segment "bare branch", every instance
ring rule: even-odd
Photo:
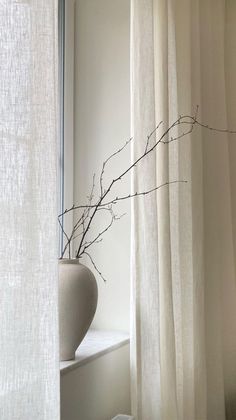
[[[112,181],[113,183],[120,179],[134,167],[147,155],[155,149],[160,143],[164,144],[168,144],[174,141],[179,140],[187,135],[192,133],[194,126],[197,125],[208,130],[216,132],[223,133],[236,134],[236,130],[232,130],[216,128],[210,126],[202,123],[197,120],[197,115],[199,107],[197,106],[194,116],[188,115],[181,116],[164,132],[150,150],[146,146],[144,153],[124,172],[118,177]],[[182,133],[178,136],[165,140],[163,140],[169,133],[173,128],[179,125],[191,125],[190,129]],[[57,217],[61,217],[69,212],[79,209],[87,208],[87,205],[77,205],[73,204],[70,209],[66,209]],[[161,121],[150,134],[147,142],[149,142],[151,137],[155,134],[158,129],[163,122]],[[111,157],[116,154],[126,146],[132,139],[132,137],[125,145],[111,156]],[[97,205],[97,203],[89,207],[95,208]],[[107,191],[105,191],[105,195],[107,195]],[[99,203],[97,207],[101,207]]]
[[[196,126],[212,131],[222,133],[236,134],[235,130],[215,128],[203,123],[198,120],[198,115],[199,107],[197,106],[194,115],[181,115],[157,137],[157,132],[163,123],[162,121],[154,128],[148,136],[143,153],[138,156],[129,166],[110,182],[105,190],[103,183],[103,179],[106,166],[111,159],[122,152],[132,139],[131,138],[120,148],[108,157],[103,163],[99,179],[99,186],[100,192],[96,200],[94,197],[95,181],[95,173],[93,176],[93,181],[92,188],[86,205],[77,205],[73,204],[71,208],[64,210],[58,217],[59,223],[63,233],[67,240],[67,243],[63,249],[62,258],[69,246],[69,256],[71,241],[80,237],[78,248],[76,252],[76,258],[80,258],[84,255],[88,255],[95,269],[104,280],[103,276],[97,268],[91,256],[87,251],[89,247],[101,241],[104,234],[110,228],[114,222],[124,215],[118,216],[114,214],[112,206],[123,200],[147,195],[158,190],[163,187],[173,184],[188,182],[184,180],[177,180],[166,182],[151,189],[146,191],[140,191],[130,194],[109,199],[108,196],[111,191],[113,191],[113,186],[120,181],[137,166],[144,159],[156,149],[160,144],[167,145],[172,142],[178,141],[191,134]],[[108,211],[111,215],[111,219],[108,225],[90,241],[86,239],[94,219],[99,211]],[[71,235],[67,235],[63,228],[61,218],[67,214],[76,210],[81,210],[82,214],[75,223],[72,230]]]
[[[103,280],[106,284],[106,280],[107,281],[97,267],[93,260],[91,256],[88,252],[84,252],[84,255],[87,255],[89,258],[94,268]]]
[[[147,150],[145,149],[144,153],[139,156],[126,170],[121,173],[118,177],[114,178],[104,193],[103,193],[95,206],[89,222],[82,237],[81,241],[76,257],[80,256],[80,252],[83,245],[84,239],[88,232],[93,219],[96,214],[96,212],[100,205],[104,203],[102,202],[111,190],[114,184],[121,180],[128,173],[143,159],[156,149],[159,144],[163,142],[164,139],[168,136],[172,129],[180,125],[187,123],[191,125],[191,132],[194,126],[197,121],[195,116],[187,115],[180,115],[178,119],[171,124],[164,132],[154,144],[154,145]],[[158,126],[150,133],[150,139],[154,135],[159,127],[159,123]],[[169,144],[168,143],[163,144]]]

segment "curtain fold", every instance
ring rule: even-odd
[[[160,189],[155,195],[133,202],[132,215],[133,220],[132,243],[132,290],[133,302],[131,348],[131,367],[133,412],[138,420],[233,420],[236,416],[236,292],[235,269],[235,160],[236,156],[235,135],[214,132],[196,127],[192,134],[168,145],[161,145],[140,169],[135,170],[132,181],[134,191],[147,190],[164,182],[176,180],[187,180],[188,184],[176,184]],[[132,0],[131,45],[132,106],[133,158],[138,157],[145,147],[147,135],[163,120],[163,124],[156,134],[156,138],[182,114],[193,114],[199,104],[198,119],[210,126],[235,129],[236,95],[236,49],[235,38],[236,7],[234,1],[212,0]]]
[[[1,223],[0,234],[0,293],[1,297],[0,324],[0,418],[4,420],[59,420],[59,365],[58,342],[57,288],[57,103],[57,2],[53,0],[1,0],[0,5],[0,192]]]

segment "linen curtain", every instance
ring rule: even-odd
[[[135,168],[132,179],[133,191],[144,191],[168,181],[187,180],[187,184],[181,183],[164,187],[151,195],[132,202],[132,292],[131,360],[132,408],[136,420],[232,420],[236,418],[236,282],[235,273],[236,251],[236,138],[234,134],[219,133],[201,128],[194,128],[193,133],[167,145],[162,144],[149,156],[140,168]],[[214,127],[236,129],[236,3],[232,0],[131,0],[131,57],[133,160],[146,148],[147,136],[161,120],[164,124],[156,131],[156,139],[182,114],[193,114],[199,104],[198,119],[204,123]],[[181,134],[184,130],[180,127],[175,135]]]
[[[0,293],[1,299],[0,320],[0,420],[59,420],[59,370],[57,304],[57,194],[57,57],[57,2],[53,0],[1,0],[0,6],[0,193],[1,224],[0,231]]]

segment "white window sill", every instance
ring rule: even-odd
[[[67,361],[60,362],[60,371],[62,375],[81,366],[88,363],[93,360],[105,354],[115,350],[125,345],[129,345],[129,335],[126,333],[115,331],[109,331],[89,330],[86,336],[76,352],[75,360]]]

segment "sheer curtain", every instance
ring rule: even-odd
[[[162,188],[157,193],[133,202],[132,261],[132,317],[131,350],[132,406],[136,420],[234,420],[236,416],[236,278],[235,274],[236,246],[236,136],[197,128],[192,134],[168,145],[161,145],[133,175],[133,191],[146,190],[162,182],[185,179],[188,184],[177,184]],[[131,57],[132,69],[132,127],[135,140],[133,144],[133,158],[137,157],[145,148],[147,136],[160,121],[164,121],[163,128],[158,129],[157,136],[182,113],[194,114],[196,105],[200,105],[198,119],[214,127],[236,128],[236,3],[232,0],[132,0]]]
[[[0,420],[59,420],[59,371],[57,309],[57,228],[56,224],[57,206],[56,186],[57,144],[57,2],[53,0],[1,0],[0,5],[0,201],[1,216],[0,239],[0,294],[1,298],[0,321]]]

